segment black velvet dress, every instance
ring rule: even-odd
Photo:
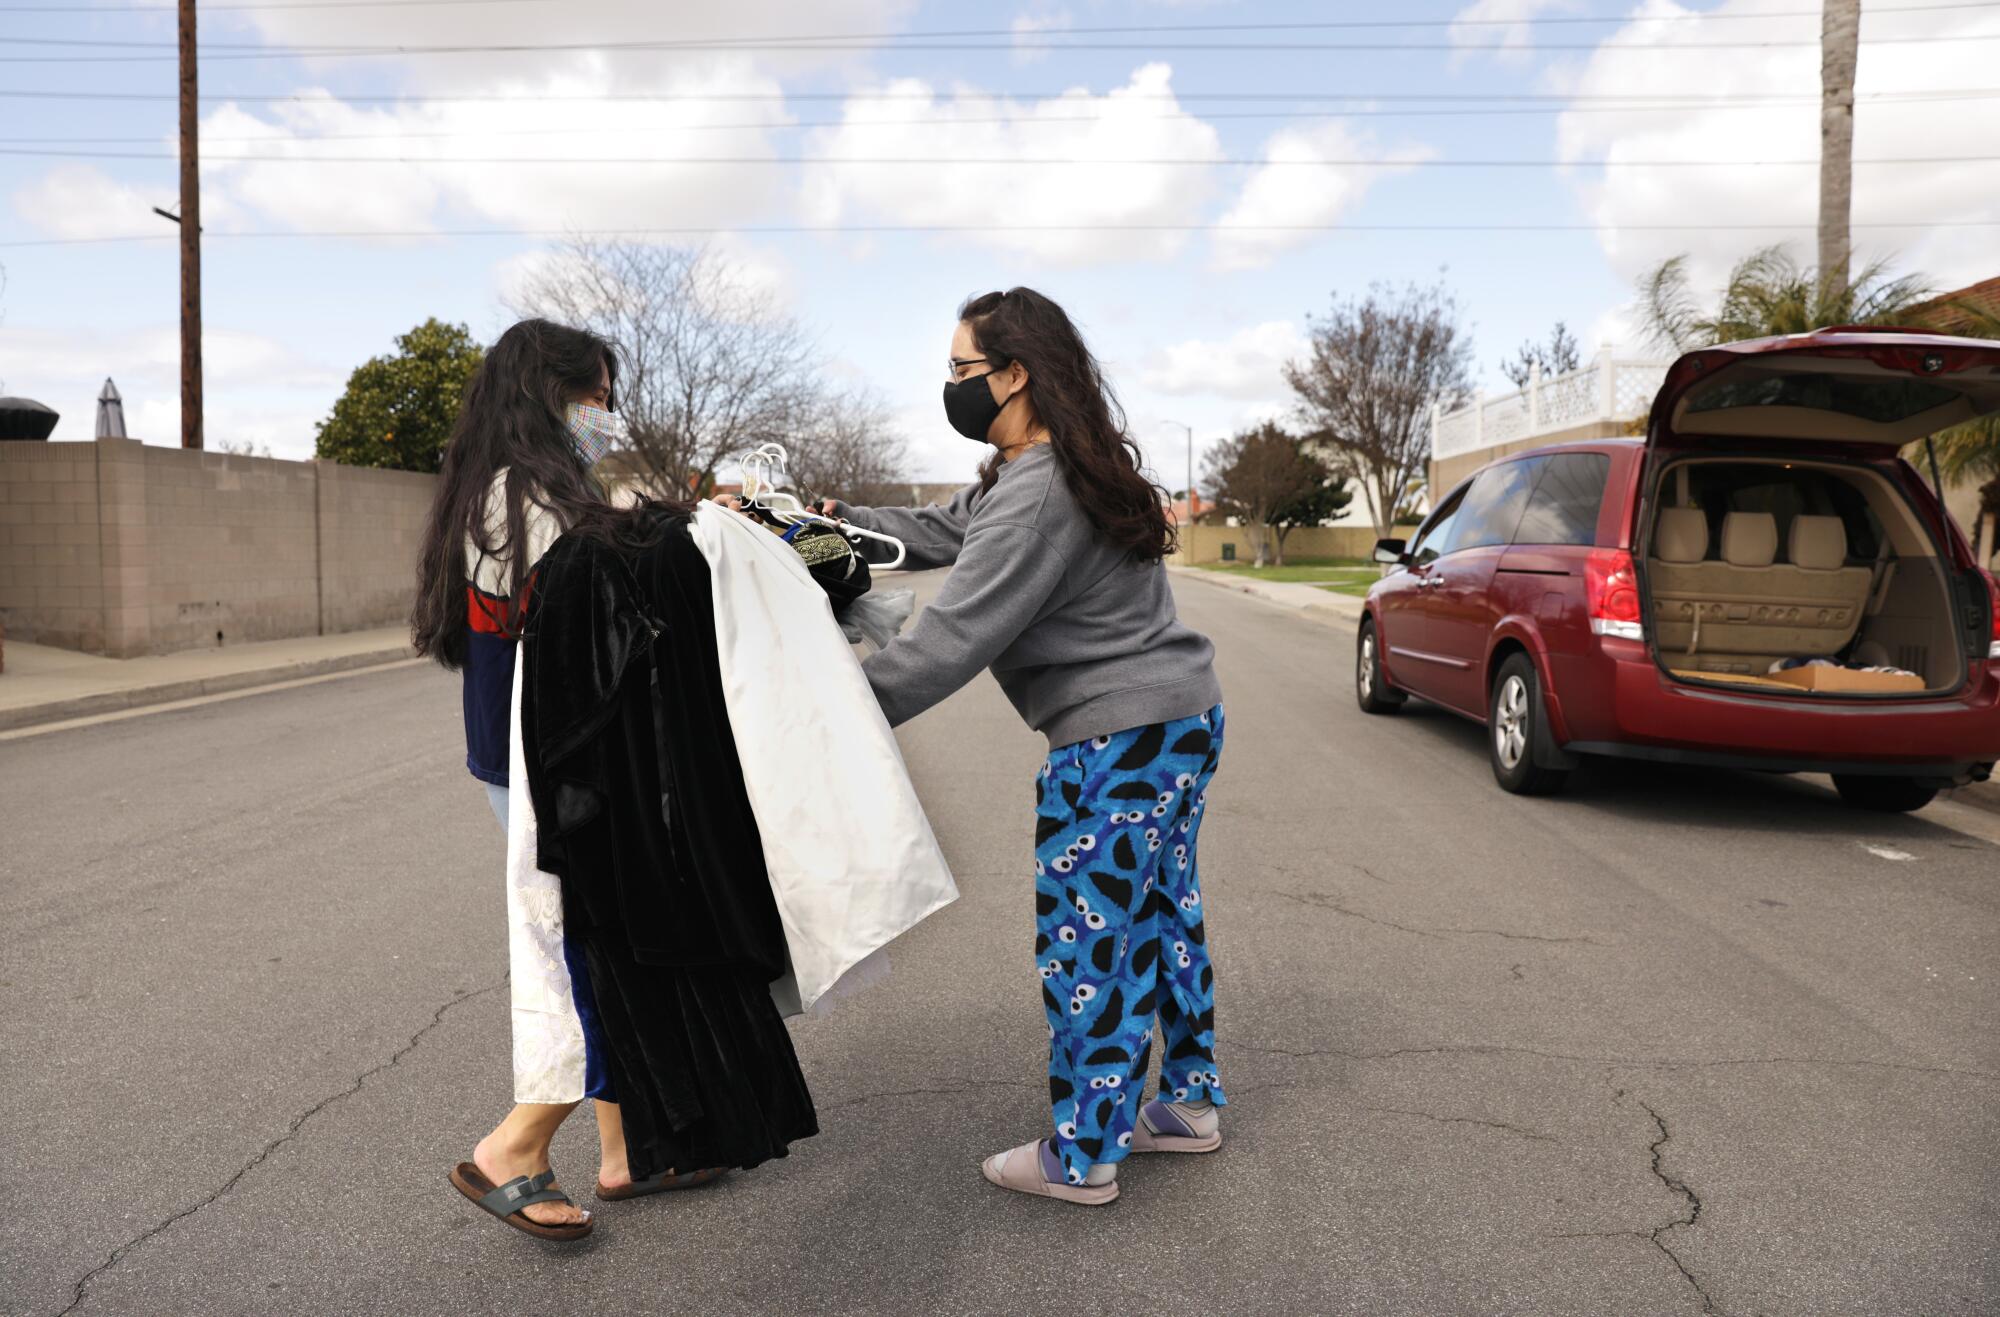
[[[539,865],[562,880],[566,934],[582,949],[598,1008],[635,1177],[717,1166],[749,1167],[787,1153],[787,1143],[818,1132],[810,1095],[769,986],[787,967],[784,939],[723,701],[708,567],[681,514],[650,510],[656,543],[626,552],[574,534],[561,537],[539,563],[523,639],[522,745],[540,834]]]

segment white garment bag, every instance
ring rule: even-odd
[[[585,1086],[584,1042],[563,950],[564,922],[560,879],[538,869],[538,828],[526,770],[521,729],[521,701],[526,663],[525,654],[517,652],[509,717],[509,795],[507,857],[507,896],[514,1083],[516,1103],[568,1103],[582,1100]]]
[[[776,537],[717,504],[702,502],[693,517],[692,536],[710,564],[720,669],[726,707],[790,956],[791,974],[772,986],[779,1007],[789,1015],[880,973],[878,952],[921,920],[957,898],[956,887],[908,775],[896,741],[825,596],[798,554]]]

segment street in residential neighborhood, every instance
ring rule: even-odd
[[[1432,709],[1365,719],[1351,697],[1352,626],[1176,575],[1182,614],[1216,638],[1233,739],[1203,848],[1231,1138],[1219,1155],[1132,1164],[1120,1202],[1100,1213],[995,1194],[971,1157],[1040,1119],[1042,1023],[1023,925],[1031,842],[1018,808],[1041,756],[991,683],[978,682],[903,730],[900,740],[964,895],[892,948],[892,978],[793,1031],[823,1130],[781,1159],[700,1192],[604,1206],[595,1238],[567,1254],[499,1230],[443,1191],[443,1174],[505,1107],[508,1021],[500,837],[455,758],[456,680],[409,662],[287,689],[0,740],[0,798],[20,821],[1,860],[10,1187],[19,1205],[0,1226],[9,1313],[588,1311],[1024,1313],[1069,1304],[1077,1266],[1092,1272],[1093,1307],[1291,1313],[1981,1313],[2000,1301],[1994,1260],[2000,813],[1943,801],[1912,817],[1857,814],[1812,781],[1703,770],[1612,768],[1549,800],[1498,791],[1476,726]],[[594,1141],[569,1127],[554,1148],[563,1182],[588,1181]]]
[[[0,1186],[0,1317],[849,1317],[1197,1314],[1291,1317],[1982,1317],[2000,1314],[2000,625],[2000,0],[1463,0],[1372,7],[1311,0],[486,0],[0,0]]]

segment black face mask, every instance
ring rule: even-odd
[[[988,375],[981,375],[958,381],[948,381],[943,387],[943,400],[948,421],[958,433],[976,442],[987,442],[990,429],[1006,404],[994,401],[988,381]]]

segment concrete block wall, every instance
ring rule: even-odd
[[[406,618],[414,588],[417,556],[437,477],[420,473],[344,466],[330,462],[317,462],[322,632],[329,633],[380,626]]]
[[[105,638],[104,595],[97,452],[94,445],[57,445],[10,442],[0,444],[0,555],[0,612],[5,612],[9,637],[101,652]]]
[[[1369,527],[1301,527],[1290,532],[1285,539],[1284,550],[1288,561],[1309,558],[1334,558],[1369,559],[1377,537]],[[1234,561],[1248,563],[1255,559],[1254,545],[1247,528],[1205,525],[1180,528],[1181,549],[1172,560],[1176,565],[1196,565],[1223,561],[1223,545],[1234,545]],[[1414,527],[1401,527],[1396,533],[1406,536],[1413,533]],[[1271,532],[1266,532],[1268,544],[1276,545]]]
[[[315,464],[139,445],[143,458],[147,582],[144,595],[151,653],[205,646],[320,634]]]
[[[394,625],[408,616],[418,541],[434,490],[434,476],[147,446],[133,440],[99,440],[92,443],[0,443],[0,621],[9,637],[120,657]]]

